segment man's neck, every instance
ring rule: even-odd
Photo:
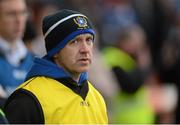
[[[57,65],[62,68],[64,69],[64,71],[68,72],[73,80],[75,80],[78,84],[78,81],[79,83],[80,73],[74,72],[70,72],[66,69],[62,67],[64,66],[60,66],[62,65],[58,62],[59,61],[55,59],[54,61],[56,64]]]
[[[72,79],[76,81],[78,83],[79,82],[80,74],[71,73]]]

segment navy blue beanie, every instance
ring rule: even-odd
[[[45,45],[48,57],[51,57],[61,50],[63,48],[64,48],[67,43],[71,40],[78,35],[85,33],[89,33],[95,36],[95,31],[94,33],[93,27],[89,19],[84,15],[76,11],[69,10],[65,9],[66,10],[62,10],[50,15],[44,17],[43,20],[43,24],[42,28],[45,41]]]

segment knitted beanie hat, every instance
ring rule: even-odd
[[[43,23],[42,28],[45,41],[45,45],[48,57],[51,57],[61,50],[63,48],[64,48],[67,43],[71,40],[78,35],[86,33],[89,33],[95,36],[95,33],[93,29],[92,30],[92,25],[89,19],[84,15],[76,11],[68,10],[64,9],[66,10],[62,10],[50,15],[44,17],[43,19]]]

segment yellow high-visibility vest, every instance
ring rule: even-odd
[[[76,93],[70,88],[61,83],[56,80],[50,78],[44,77],[37,77],[29,80],[21,85],[21,86],[17,89],[22,88],[29,91],[35,95],[39,102],[43,110],[44,117],[45,121],[45,124],[108,124],[108,120],[107,115],[106,106],[103,98],[97,90],[88,82],[87,84],[88,88],[88,92],[86,98],[84,99],[78,94]]]

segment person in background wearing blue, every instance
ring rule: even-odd
[[[15,89],[18,86],[24,81],[27,74],[27,73],[32,65],[34,57],[27,49],[24,44],[22,40],[23,35],[28,14],[27,10],[26,1],[24,0],[0,0],[0,84],[1,88],[0,97],[3,98],[7,98]]]

